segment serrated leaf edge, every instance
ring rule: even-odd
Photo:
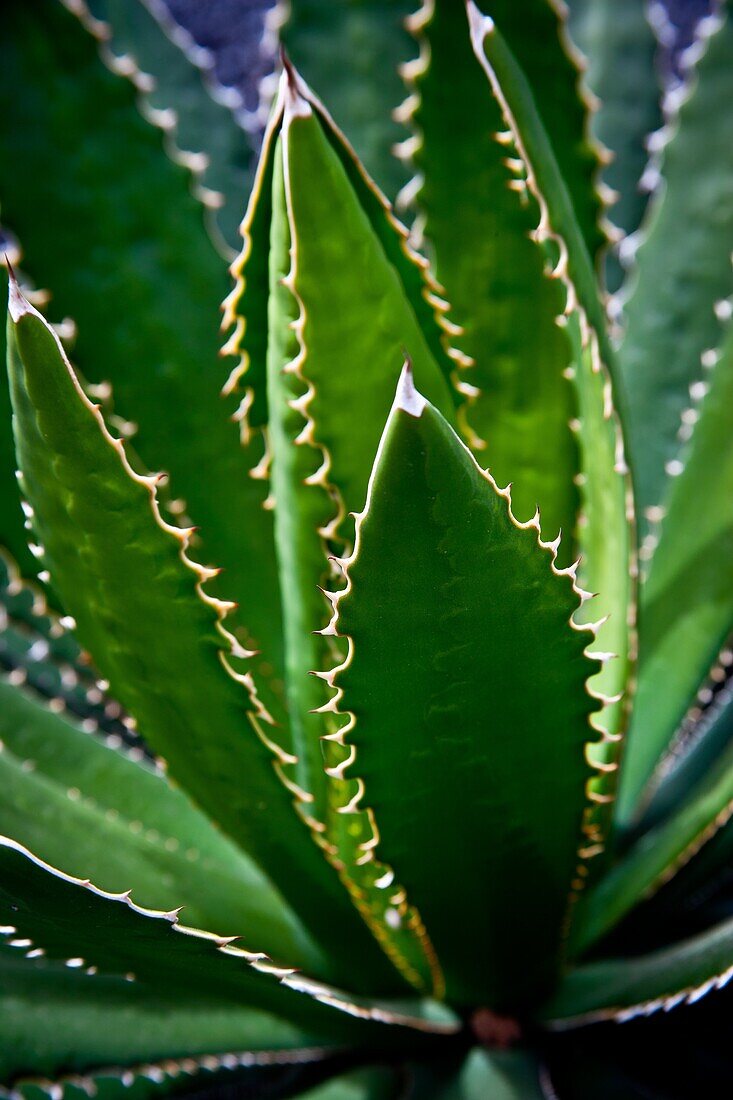
[[[320,711],[345,720],[339,730],[323,737],[324,744],[336,745],[346,754],[337,764],[326,769],[331,777],[341,780],[351,778],[345,774],[353,770],[357,761],[357,749],[346,739],[358,721],[352,711],[339,709],[345,694],[336,682],[338,675],[350,666],[354,656],[353,638],[339,632],[339,602],[352,590],[349,568],[358,557],[362,526],[369,513],[375,474],[387,434],[385,428],[370,479],[365,506],[361,512],[354,514],[356,535],[352,554],[339,560],[345,583],[339,591],[323,593],[331,604],[332,616],[323,633],[347,641],[347,654],[345,659],[327,672],[318,673],[334,694]],[[567,578],[579,602],[568,623],[573,631],[590,634],[589,646],[584,650],[585,656],[602,664],[614,655],[593,652],[591,648],[602,623],[577,623],[574,614],[594,595],[581,589],[576,580],[578,561],[562,569],[556,565],[560,536],[551,541],[544,541],[541,534],[539,508],[531,519],[525,522],[518,521],[512,512],[511,485],[500,488],[488,470],[483,470],[469,448],[462,444],[476,469],[495,493],[505,501],[510,522],[518,530],[535,532],[537,545],[550,554],[551,572],[559,578]],[[363,857],[358,868],[370,867],[375,880],[370,884],[385,890],[394,887],[394,870],[378,858],[379,833],[373,808],[363,804],[366,798],[365,784],[361,778],[353,777],[351,797],[337,812],[357,815],[366,820],[367,841],[362,843]],[[586,861],[597,852],[588,850],[589,846],[595,847],[594,837],[588,835],[588,813],[596,798],[592,775],[586,782],[587,805],[581,829],[583,836],[578,852],[578,865],[571,885],[568,912],[584,886],[587,873]],[[405,892],[400,888],[397,893],[398,911],[407,921],[413,920],[419,936],[425,936],[426,952],[433,976],[435,997],[444,994],[444,979],[438,958],[419,913],[407,903]],[[393,409],[402,409],[419,418],[426,404],[425,400],[413,387],[408,362],[403,371]],[[596,742],[586,742],[585,758],[590,771],[599,771],[589,751]],[[593,672],[585,682],[585,691],[593,699],[600,698],[590,683]],[[600,732],[592,721],[595,711],[589,717],[589,731]],[[395,898],[386,898],[386,905],[395,905]]]
[[[452,1023],[440,1023],[394,1011],[384,1006],[358,1003],[342,992],[303,975],[296,969],[275,964],[266,953],[249,951],[235,944],[238,936],[224,937],[182,924],[179,919],[180,909],[165,912],[140,906],[131,898],[132,891],[117,893],[102,890],[87,879],[80,879],[65,873],[45,862],[21,844],[5,836],[0,836],[0,846],[16,851],[41,869],[68,884],[85,890],[107,901],[123,904],[140,916],[169,923],[171,931],[211,944],[212,950],[240,961],[294,991],[306,994],[321,1003],[359,1019],[386,1024],[411,1028],[417,1031],[439,1035],[453,1034],[460,1028]],[[23,949],[31,952],[30,958],[45,954],[42,948],[36,948],[31,940],[22,938]],[[11,926],[1,926],[0,935],[22,936],[22,930]],[[73,968],[83,969],[85,960],[72,959]],[[93,974],[97,972],[93,967],[84,972]]]
[[[124,1066],[119,1065],[100,1067],[88,1073],[65,1074],[52,1079],[48,1077],[22,1077],[10,1089],[0,1086],[0,1100],[27,1100],[22,1090],[29,1087],[40,1090],[51,1100],[64,1100],[66,1087],[74,1088],[83,1092],[91,1099],[98,1095],[98,1082],[100,1078],[118,1080],[123,1087],[130,1088],[138,1078],[146,1078],[154,1084],[162,1084],[166,1078],[193,1077],[202,1071],[214,1073],[224,1070],[235,1072],[239,1069],[313,1064],[338,1054],[337,1049],[311,1047],[279,1050],[231,1052],[182,1058],[170,1058]]]
[[[110,72],[129,81],[137,91],[137,107],[143,118],[162,133],[164,149],[170,160],[190,173],[190,191],[202,207],[207,231],[214,247],[226,259],[231,258],[231,250],[224,240],[216,222],[215,214],[223,205],[224,195],[203,183],[211,159],[204,151],[183,149],[178,143],[179,133],[178,112],[173,108],[155,108],[148,99],[157,86],[156,78],[142,69],[131,53],[116,54],[113,49],[114,30],[111,24],[93,16],[85,0],[59,0],[96,41],[101,60]],[[194,54],[192,39],[188,35],[188,49],[183,46],[184,39],[171,35],[169,28],[176,28],[175,22],[167,12],[167,25],[161,20],[163,6],[152,0],[140,0],[173,43],[178,46],[200,73],[207,89],[218,102],[225,102],[220,95],[215,95],[216,83],[210,80],[211,63],[204,60],[206,52],[197,47]]]
[[[553,241],[559,252],[559,259],[551,276],[559,279],[566,293],[566,305],[557,322],[567,324],[571,314],[577,313],[580,321],[582,347],[589,349],[592,372],[603,378],[604,419],[612,424],[615,436],[615,473],[624,480],[626,520],[633,536],[635,529],[634,501],[621,424],[613,401],[613,385],[601,346],[602,335],[588,316],[583,305],[579,300],[568,270],[568,250],[564,238],[553,229],[548,205],[540,188],[510,107],[484,53],[483,41],[494,29],[493,19],[482,14],[472,0],[466,2],[475,53],[490,82],[507,124],[517,155],[523,162],[526,185],[538,204],[540,219],[532,238],[539,243]],[[589,872],[589,861],[603,853],[610,824],[609,808],[615,800],[626,728],[630,714],[636,681],[633,673],[627,681],[623,699],[589,688],[596,698],[608,708],[623,700],[623,719],[620,725],[621,732],[613,732],[603,720],[603,709],[593,716],[592,728],[602,736],[597,745],[600,756],[591,764],[598,775],[588,783],[588,806],[583,826],[584,842],[580,846],[578,870],[572,886],[570,910],[584,888]],[[638,560],[632,536],[628,570],[634,587],[627,609],[627,626],[629,637],[627,661],[632,670],[636,659],[636,616],[635,583],[638,576]]]
[[[348,139],[335,122],[327,109],[299,74],[291,69],[291,77],[299,95],[331,132],[350,158],[364,185],[378,201],[388,225],[395,234],[404,257],[422,274],[422,296],[430,307],[439,332],[444,353],[453,364],[450,381],[457,403],[458,422],[463,424],[464,406],[475,400],[476,389],[463,380],[460,372],[474,364],[473,360],[452,343],[453,339],[462,335],[463,328],[450,319],[450,305],[445,298],[445,290],[434,277],[429,262],[412,243],[410,232],[397,217],[387,199],[364,167]],[[280,79],[277,101],[270,117],[263,144],[263,155],[258,166],[255,183],[241,228],[244,243],[242,250],[233,262],[230,270],[236,285],[224,301],[222,329],[231,331],[221,351],[223,355],[238,357],[238,363],[232,371],[224,389],[225,394],[237,392],[250,366],[248,356],[242,345],[247,320],[238,311],[245,289],[246,280],[244,270],[251,251],[249,229],[264,175],[265,156],[282,122],[285,97],[287,93],[287,74],[282,72]],[[245,440],[251,438],[247,415],[252,402],[252,394],[245,390],[237,417]],[[468,438],[472,438],[470,426],[465,425],[464,431]]]

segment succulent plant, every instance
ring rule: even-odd
[[[642,0],[574,0],[570,22],[547,0],[484,0],[489,14],[451,0],[368,0],[340,5],[295,0],[268,22],[287,47],[255,173],[240,106],[213,83],[209,60],[153,0],[36,0],[4,10],[0,54],[0,195],[8,261],[7,381],[0,432],[0,615],[0,1094],[19,1097],[211,1095],[532,1100],[726,1095],[732,1082],[725,985],[733,974],[731,705],[726,641],[733,626],[733,205],[733,151],[725,108],[733,93],[733,27],[724,8],[701,24],[683,85],[661,100]],[[332,104],[338,126],[305,79]]]

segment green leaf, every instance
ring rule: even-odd
[[[638,688],[624,765],[618,811],[620,822],[628,824],[639,807],[639,798],[662,754],[668,747],[733,627],[733,376],[733,326],[729,327],[725,342],[703,387],[707,392],[694,414],[696,421],[682,471],[671,481],[665,512],[659,531],[659,542],[641,591],[641,645]]]
[[[653,544],[653,526],[666,503],[669,474],[676,471],[679,459],[681,415],[689,404],[689,389],[701,380],[705,353],[720,343],[720,322],[714,306],[733,291],[731,256],[733,249],[733,153],[729,132],[718,106],[733,95],[733,25],[722,9],[704,22],[703,52],[679,109],[669,125],[670,140],[663,153],[662,184],[649,208],[633,288],[625,308],[626,334],[619,357],[629,401],[629,449],[634,471],[641,535],[651,534]]]
[[[134,762],[44,708],[20,689],[0,681],[0,783],[5,793],[0,810],[0,831],[37,853],[44,860],[72,875],[89,875],[101,889],[116,891],[132,888],[140,905],[166,910],[184,906],[186,923],[222,934],[238,934],[273,957],[314,972],[323,966],[322,959],[290,910],[260,872],[148,764]]]
[[[220,305],[230,287],[224,262],[214,251],[204,223],[204,207],[190,194],[191,173],[165,156],[162,133],[140,117],[133,83],[104,69],[94,39],[57,0],[40,0],[33,6],[15,5],[5,13],[0,50],[0,191],[4,220],[22,239],[28,272],[51,291],[54,317],[73,316],[78,328],[73,360],[88,381],[112,383],[116,413],[137,425],[135,449],[149,469],[164,469],[170,476],[170,501],[201,528],[195,539],[199,559],[226,569],[227,596],[241,605],[243,622],[235,627],[241,643],[259,652],[260,691],[279,722],[287,723],[282,694],[282,641],[271,515],[262,509],[265,488],[248,474],[262,456],[260,437],[241,450],[229,407],[217,395],[228,374],[218,359]]]
[[[543,129],[548,136],[568,192],[579,230],[590,257],[595,261],[607,239],[599,223],[605,208],[594,180],[600,169],[600,151],[590,136],[590,108],[580,83],[580,72],[568,38],[566,24],[567,14],[546,0],[530,0],[520,7],[510,0],[491,0],[489,13],[505,45],[524,74]]]
[[[333,874],[295,814],[283,769],[293,761],[266,733],[271,721],[256,696],[247,655],[221,625],[227,607],[201,591],[207,573],[186,558],[187,533],[162,521],[155,498],[155,479],[133,473],[121,442],[110,437],[99,412],[85,397],[53,331],[15,289],[11,304],[9,367],[19,462],[23,473],[23,490],[34,511],[33,524],[62,602],[77,621],[79,639],[91,652],[115,695],[137,719],[145,740],[166,758],[171,776],[271,878],[331,956],[344,959],[344,973],[360,980],[388,983],[391,976]],[[354,953],[354,937],[362,936],[362,947]]]
[[[0,1034],[0,1083],[8,1083],[20,1076],[54,1075],[60,1072],[82,1073],[91,1066],[123,1065],[164,1058],[194,1058],[203,1054],[214,1055],[231,1051],[270,1052],[277,1047],[284,1062],[315,1041],[326,1047],[334,1041],[319,1036],[318,1030],[289,1021],[280,1015],[217,997],[172,997],[170,993],[121,978],[88,973],[83,969],[52,962],[42,957],[24,958],[26,949],[8,946],[8,942],[21,937],[5,932],[0,947],[0,1009],[4,1025]]]
[[[569,7],[569,32],[587,60],[586,82],[598,100],[592,119],[593,132],[602,145],[613,155],[603,174],[603,181],[615,194],[608,211],[609,219],[628,236],[638,229],[648,201],[648,191],[641,181],[650,158],[645,140],[662,125],[660,80],[657,67],[657,41],[643,0],[571,0]],[[612,292],[618,290],[623,276],[623,267],[616,250],[606,259],[606,284]]]
[[[412,0],[369,0],[324,8],[318,0],[290,0],[287,20],[281,31],[281,36],[294,63],[325,101],[334,105],[336,118],[373,177],[392,201],[406,181],[406,170],[393,154],[393,146],[405,138],[404,130],[391,115],[403,96],[398,68],[412,60],[414,52],[411,40],[404,27],[404,22],[414,8]]]
[[[276,151],[273,175],[268,358],[269,441],[272,453],[272,491],[276,502],[275,533],[285,623],[287,687],[295,751],[300,759],[298,783],[315,798],[308,815],[321,822],[328,808],[321,749],[322,718],[309,713],[327,700],[323,688],[309,673],[323,667],[327,643],[312,633],[327,622],[325,606],[317,586],[328,581],[328,540],[350,534],[347,513],[363,504],[372,461],[390,402],[404,347],[414,348],[416,374],[427,391],[449,416],[454,405],[447,381],[432,357],[399,276],[361,206],[341,160],[323,130],[324,122],[291,76],[284,79],[281,94],[282,128]],[[448,373],[451,364],[440,350]]]
[[[211,54],[197,46],[173,20],[164,5],[139,0],[86,0],[89,14],[82,12],[81,19],[98,34],[103,34],[108,63],[126,73],[135,66],[133,78],[141,94],[143,113],[163,127],[171,156],[193,170],[196,181],[195,193],[208,208],[214,239],[225,253],[240,246],[238,230],[244,204],[252,183],[253,155],[252,141],[239,121],[244,112],[235,90],[217,87]]]
[[[221,1091],[244,1090],[246,1095],[256,1094],[260,1098],[294,1095],[293,1091],[313,1080],[322,1078],[325,1071],[321,1063],[334,1052],[311,1048],[300,1051],[274,1050],[258,1052],[240,1051],[142,1063],[125,1069],[118,1067],[97,1068],[87,1073],[54,1075],[52,1079],[35,1077],[16,1079],[9,1093],[0,1087],[0,1096],[18,1100],[47,1100],[51,1095],[57,1100],[80,1100],[83,1095],[92,1095],[100,1100],[147,1100],[152,1097],[217,1095]]]
[[[654,952],[629,958],[605,959],[587,964],[569,972],[540,1012],[541,1019],[552,1024],[583,1024],[605,1019],[628,1020],[661,1010],[668,1011],[677,1005],[693,1003],[712,990],[722,988],[733,976],[733,920],[727,920],[700,934]]]
[[[598,285],[569,189],[561,173],[560,145],[555,148],[526,75],[494,20],[482,16],[471,0],[467,1],[474,51],[486,73],[518,151],[526,166],[528,188],[540,205],[542,216],[535,235],[549,249],[560,249],[555,272],[564,283],[567,296],[565,310],[567,326],[574,349],[573,375],[578,401],[578,440],[581,454],[582,510],[577,536],[583,563],[581,578],[583,586],[596,594],[592,614],[602,621],[598,633],[599,647],[618,658],[608,662],[592,686],[607,702],[595,724],[606,734],[593,755],[602,772],[594,784],[595,811],[587,829],[598,853],[608,826],[608,806],[615,794],[621,741],[627,720],[628,700],[623,702],[635,656],[635,590],[636,566],[633,548],[633,500],[614,392],[614,355],[606,329],[606,317],[598,294]],[[542,106],[552,97],[544,96]]]
[[[453,306],[451,317],[462,326],[459,345],[475,362],[461,377],[477,390],[464,414],[472,434],[463,433],[477,456],[490,458],[492,474],[501,485],[512,482],[513,507],[519,519],[530,520],[539,504],[546,534],[564,533],[560,561],[567,565],[572,559],[579,497],[573,480],[578,472],[577,447],[568,423],[576,415],[573,388],[563,374],[572,359],[568,336],[557,323],[565,302],[561,283],[546,276],[547,258],[542,248],[529,237],[540,221],[539,208],[514,170],[523,163],[512,157],[513,150],[495,138],[503,126],[501,111],[473,54],[463,5],[449,0],[439,0],[410,21],[425,63],[412,69],[405,106],[416,138],[413,158],[419,217],[433,255],[436,274]]]
[[[718,762],[699,790],[666,821],[645,834],[581,902],[573,928],[575,949],[579,954],[612,928],[636,905],[653,895],[693,859],[730,819],[733,805],[733,754],[729,751]]]
[[[23,568],[31,572],[35,567],[28,546],[15,471],[16,464],[11,425],[11,408],[9,391],[4,371],[0,371],[0,545],[7,547]],[[3,304],[7,301],[8,279],[7,268],[0,261],[0,300]],[[4,362],[6,357],[6,341],[4,326],[0,326],[0,362]]]
[[[456,1023],[434,1020],[429,1004],[410,1002],[402,1008],[358,1000],[288,969],[276,967],[266,955],[247,951],[234,942],[238,937],[220,937],[179,924],[177,914],[140,908],[127,892],[114,895],[50,867],[12,840],[0,837],[0,917],[8,947],[35,953],[22,961],[21,978],[38,965],[38,958],[78,970],[86,977],[123,980],[135,988],[143,988],[154,997],[162,989],[194,1006],[198,1000],[261,1009],[331,1043],[370,1045],[372,1050],[389,1049],[393,1044],[418,1050],[430,1041],[456,1033]]]
[[[508,496],[480,469],[438,412],[415,391],[406,371],[380,447],[365,511],[359,516],[356,551],[345,563],[347,588],[335,596],[336,614],[329,629],[349,642],[349,657],[326,678],[338,689],[329,707],[336,715],[327,758],[347,823],[332,838],[346,858],[353,858],[344,837],[361,816],[372,814],[375,838],[363,848],[354,872],[373,870],[391,928],[414,921],[404,899],[395,900],[392,867],[422,920],[445,976],[449,998],[465,1005],[481,1004],[507,1011],[538,995],[557,970],[564,921],[575,878],[590,769],[584,755],[593,706],[584,686],[599,665],[583,653],[589,636],[570,622],[581,601],[570,575],[556,570],[553,545],[540,542],[537,521],[521,526],[511,517]]]

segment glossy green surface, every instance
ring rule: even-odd
[[[537,996],[552,978],[559,959],[561,931],[575,868],[589,769],[583,754],[593,702],[585,692],[585,681],[598,667],[582,653],[590,638],[568,622],[580,603],[568,577],[554,574],[550,549],[539,547],[536,528],[519,529],[510,517],[507,504],[439,414],[403,381],[380,448],[365,513],[360,518],[355,558],[347,564],[348,589],[338,603],[337,633],[350,638],[350,659],[335,676],[340,713],[355,718],[345,735],[345,750],[332,745],[331,762],[356,756],[345,768],[346,779],[363,781],[362,807],[372,807],[380,838],[375,857],[392,867],[423,920],[444,972],[449,999],[508,1010]],[[432,811],[437,779],[442,813]]]
[[[246,660],[225,654],[229,646],[219,630],[219,610],[201,596],[199,575],[182,556],[185,543],[180,531],[163,526],[153,507],[153,486],[133,474],[93,406],[85,399],[56,339],[39,314],[17,298],[9,328],[13,342],[9,362],[19,462],[23,471],[23,490],[34,510],[34,527],[61,601],[77,622],[79,638],[92,653],[115,694],[134,716],[149,743],[166,758],[170,773],[221,828],[253,857],[297,908],[317,939],[329,942],[328,952],[351,951],[355,936],[362,936],[364,955],[354,963],[364,966],[369,984],[389,981],[376,970],[381,960],[337,880],[292,809],[292,796],[276,772],[277,754],[264,738],[263,728],[273,729],[260,711],[251,681],[237,682],[222,662],[229,660],[240,676],[252,673]]]

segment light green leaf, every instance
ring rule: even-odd
[[[187,534],[162,522],[155,498],[155,479],[134,474],[126,459],[123,445],[109,434],[98,411],[84,395],[53,331],[16,290],[11,302],[9,367],[19,463],[23,472],[23,490],[32,507],[34,527],[63,605],[76,618],[79,639],[91,652],[115,695],[134,715],[147,742],[166,758],[171,776],[271,878],[331,956],[353,960],[341,972],[376,984],[389,982],[390,975],[336,879],[292,809],[293,794],[278,777],[293,760],[275,744],[270,722],[256,695],[247,658],[221,624],[226,607],[202,593],[207,574],[186,557]],[[354,936],[364,940],[359,952],[354,951]]]
[[[441,416],[413,387],[405,373],[381,444],[365,511],[359,517],[355,554],[345,562],[347,588],[335,597],[336,613],[330,628],[350,643],[347,660],[326,677],[338,691],[330,706],[336,715],[327,758],[346,824],[331,835],[344,859],[355,859],[345,838],[367,816],[374,829],[351,873],[375,879],[370,897],[381,894],[387,924],[394,929],[423,926],[454,1002],[509,1011],[537,996],[558,968],[563,923],[574,886],[590,768],[584,756],[593,704],[584,687],[599,665],[583,653],[590,636],[570,623],[581,602],[570,576],[554,567],[554,547],[540,542],[537,522],[519,526],[510,514],[508,497],[479,468]]]
[[[420,184],[415,205],[435,262],[436,274],[452,304],[452,318],[462,326],[459,345],[475,362],[461,377],[478,391],[463,414],[472,432],[463,434],[480,460],[490,458],[492,474],[501,485],[512,483],[513,506],[518,519],[529,520],[539,504],[545,534],[554,536],[562,529],[564,537],[560,554],[562,565],[572,561],[579,496],[573,480],[578,472],[577,447],[568,423],[576,414],[573,388],[563,373],[569,365],[572,351],[566,334],[557,323],[565,302],[561,283],[546,276],[547,255],[530,237],[540,221],[539,208],[515,171],[524,165],[513,156],[514,150],[495,138],[503,127],[502,112],[472,51],[464,5],[448,0],[424,7],[411,22],[425,63],[411,70],[406,103],[415,137],[415,184]]]
[[[184,922],[224,935],[239,934],[246,945],[254,945],[279,960],[316,972],[324,963],[296,918],[262,874],[149,764],[133,761],[49,711],[21,690],[0,680],[0,784],[5,793],[0,810],[0,830],[66,873],[89,877],[104,890],[119,891],[132,888],[139,905],[166,910],[184,906]]]
[[[616,195],[610,201],[609,218],[626,236],[637,231],[647,204],[648,192],[642,181],[649,158],[646,139],[662,125],[660,74],[657,67],[657,40],[648,18],[647,7],[643,0],[571,0],[569,7],[569,32],[587,60],[586,80],[589,88],[599,100],[592,118],[593,133],[613,157],[603,172],[603,181]],[[611,291],[618,291],[623,275],[623,266],[618,260],[618,247],[606,260],[606,283]]]
[[[628,419],[629,449],[634,471],[641,535],[650,534],[667,497],[670,473],[675,472],[679,460],[681,416],[690,403],[690,390],[703,376],[703,355],[720,344],[720,323],[715,306],[733,291],[731,256],[733,249],[733,148],[721,105],[733,96],[733,25],[722,9],[704,22],[703,54],[688,81],[685,98],[670,124],[670,140],[662,155],[662,184],[650,206],[638,252],[636,278],[625,308],[626,334],[619,357],[629,401]]]
[[[393,202],[408,175],[392,151],[395,144],[405,139],[405,131],[391,116],[403,96],[398,68],[414,58],[413,45],[404,27],[404,21],[414,9],[414,0],[369,0],[325,7],[317,0],[290,0],[288,16],[280,34],[294,63],[325,101],[334,105],[335,117],[369,171]]]
[[[673,479],[668,492],[666,511],[659,530],[659,542],[641,593],[641,645],[638,689],[623,771],[618,812],[621,823],[628,825],[640,807],[639,798],[733,628],[733,394],[733,329],[731,325],[704,387],[708,391],[696,411],[696,420],[682,472]]]
[[[548,136],[568,192],[579,230],[591,259],[595,261],[607,238],[600,224],[604,208],[595,178],[600,169],[600,150],[590,137],[590,108],[580,84],[580,70],[570,45],[566,27],[567,13],[557,5],[546,0],[528,0],[520,6],[509,0],[491,0],[488,12],[507,48],[524,74],[543,129]]]
[[[444,1065],[414,1066],[412,1090],[408,1094],[410,1100],[426,1097],[432,1100],[484,1100],[489,1097],[493,1100],[544,1100],[545,1094],[540,1085],[537,1063],[533,1055],[523,1049],[508,1051],[474,1049],[467,1054],[457,1069],[448,1071]]]
[[[429,288],[418,265],[405,248],[403,231],[398,227],[318,103],[292,71],[284,77],[267,140],[260,176],[262,185],[257,198],[271,214],[267,357],[268,437],[271,453],[271,489],[276,504],[275,530],[285,629],[287,685],[294,749],[299,758],[297,781],[314,799],[306,808],[309,818],[321,823],[327,812],[327,788],[321,750],[322,719],[311,712],[327,700],[322,687],[309,673],[323,667],[331,652],[324,640],[312,634],[327,623],[326,609],[317,587],[329,581],[329,546],[341,548],[354,529],[347,513],[362,506],[371,467],[405,347],[412,349],[418,379],[446,415],[453,415],[454,399],[448,379],[453,365],[440,343],[441,330],[432,309],[419,294]],[[245,250],[244,279],[251,263],[260,266],[255,236]],[[247,218],[254,232],[261,225],[255,205]],[[427,336],[419,325],[425,311],[429,318]],[[268,201],[263,192],[268,178],[273,188]],[[239,309],[247,307],[248,283]],[[439,364],[432,356],[437,345]]]
[[[593,962],[569,972],[555,993],[541,1009],[540,1017],[551,1025],[583,1024],[606,1019],[627,1020],[661,1010],[668,1011],[677,1005],[694,1003],[711,990],[723,987],[733,976],[733,920],[727,920],[698,935],[648,954]]]
[[[78,326],[73,360],[89,383],[112,382],[115,412],[136,427],[134,447],[148,469],[164,469],[170,476],[169,502],[200,529],[194,538],[198,558],[226,570],[226,595],[240,604],[242,621],[232,625],[244,646],[259,650],[260,691],[273,715],[286,726],[282,678],[282,644],[271,515],[262,509],[266,489],[248,473],[262,458],[261,437],[239,449],[237,427],[228,421],[236,406],[222,402],[218,392],[229,373],[218,357],[220,306],[230,287],[225,264],[213,248],[204,223],[204,209],[191,193],[191,173],[165,156],[163,135],[139,115],[136,90],[128,79],[108,72],[98,57],[98,43],[57,0],[39,0],[33,5],[12,5],[4,14],[0,51],[0,190],[3,218],[22,240],[28,273],[52,292],[52,316],[73,318]]]
[[[578,440],[581,454],[582,512],[577,538],[582,557],[582,586],[597,594],[591,614],[602,621],[598,633],[599,647],[618,658],[607,663],[592,688],[608,702],[596,723],[606,734],[594,757],[602,770],[593,790],[596,807],[592,828],[597,850],[608,827],[608,805],[613,799],[617,780],[620,746],[627,719],[628,701],[623,702],[635,656],[635,559],[633,551],[633,501],[613,386],[614,358],[596,278],[569,190],[561,172],[561,147],[545,127],[541,109],[551,96],[537,102],[528,78],[496,23],[467,1],[474,50],[486,73],[518,151],[526,166],[528,187],[541,206],[542,216],[535,236],[550,249],[560,249],[555,271],[564,282],[567,298],[565,311],[568,330],[574,349],[573,373],[578,402]]]

